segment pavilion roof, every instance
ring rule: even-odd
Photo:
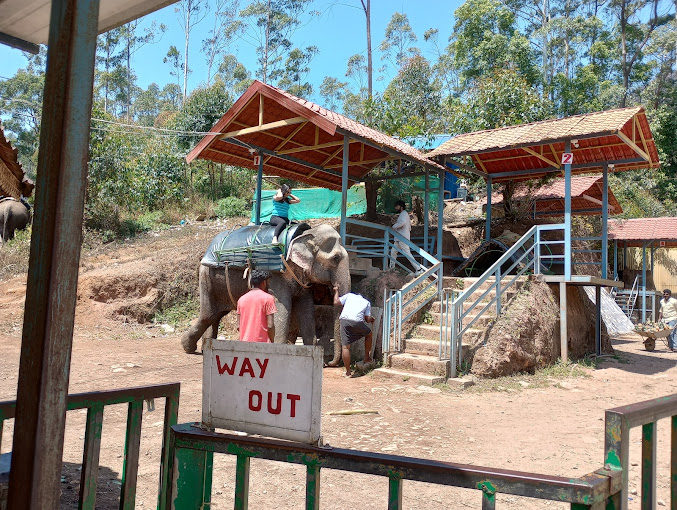
[[[579,215],[601,215],[601,208],[603,196],[603,176],[599,175],[577,176],[572,177],[571,183],[572,213]],[[549,184],[544,185],[529,191],[524,188],[518,188],[515,194],[515,198],[519,199],[529,194],[529,198],[535,201],[537,214],[541,216],[560,216],[564,214],[565,187],[565,180],[560,178]],[[608,202],[610,214],[620,214],[624,211],[610,188],[608,188]],[[492,196],[492,205],[499,204],[503,201],[502,193],[494,192]],[[482,201],[486,205],[486,196]]]
[[[12,146],[5,136],[0,123],[0,195],[7,196],[11,196],[17,199],[21,197],[21,183],[24,176],[24,172],[18,160],[17,149]]]
[[[270,85],[255,81],[234,104],[187,156],[188,163],[198,158],[247,168],[256,169],[253,159],[254,152],[263,156],[263,174],[290,178],[310,185],[336,189],[341,189],[342,154],[344,137],[350,138],[348,171],[350,183],[359,182],[375,167],[388,160],[400,160],[437,170],[444,168],[428,159],[420,151],[406,143],[304,99],[299,98]]]
[[[446,159],[449,163],[481,175],[496,182],[503,180],[539,178],[548,173],[563,171],[562,157],[567,139],[572,141],[571,151],[573,155],[572,173],[588,173],[602,168],[606,164],[614,165],[608,170],[615,171],[658,167],[660,162],[651,131],[643,107],[633,107],[585,114],[568,117],[458,135],[452,138],[426,155],[429,158],[442,162]],[[470,157],[475,167],[470,169],[463,162],[464,157]]]
[[[608,221],[608,236],[610,240],[615,240],[632,247],[640,247],[652,241],[659,241],[659,246],[672,247],[677,247],[677,217],[659,217],[655,218],[617,219]]]
[[[4,43],[36,54],[39,48],[35,45],[48,43],[50,17],[52,6],[51,0],[0,0],[0,43]],[[161,8],[176,2],[178,0],[100,0],[98,32],[102,33],[122,25]]]

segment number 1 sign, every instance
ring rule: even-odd
[[[572,164],[573,162],[573,153],[563,153],[562,158],[562,164]]]

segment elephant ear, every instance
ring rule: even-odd
[[[316,252],[316,247],[313,234],[307,232],[297,237],[292,241],[287,258],[300,267],[306,272],[311,270]]]

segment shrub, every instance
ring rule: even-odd
[[[249,208],[246,200],[238,197],[231,196],[219,200],[214,211],[217,217],[221,218],[240,217],[245,217],[249,215]]]

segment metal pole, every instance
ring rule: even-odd
[[[347,205],[348,174],[349,162],[349,138],[344,135],[343,151],[342,155],[343,159],[342,164],[342,195],[341,208],[340,231],[341,240],[345,246],[346,240],[346,227]]]
[[[492,206],[492,180],[491,177],[487,178],[487,200],[486,217],[485,238],[488,242],[491,238],[491,222],[492,210],[491,212]]]
[[[602,270],[601,275],[603,279],[606,279],[608,275],[608,165],[604,164],[603,170],[602,211],[602,252],[601,256]]]
[[[439,298],[441,301],[441,296],[443,285],[443,226],[444,220],[443,216],[444,212],[444,181],[445,171],[443,170],[439,172],[439,186],[438,205],[437,228],[437,257],[441,264],[438,281],[438,288]]]
[[[646,322],[646,242],[643,242],[642,247],[642,322]]]
[[[562,363],[568,363],[568,343],[567,320],[567,307],[566,284],[565,282],[559,282],[560,300],[560,333],[561,355]]]
[[[262,191],[263,169],[263,156],[259,155],[260,160],[259,161],[257,176],[256,194],[255,217],[255,224],[260,226],[261,222],[261,199]]]
[[[69,376],[86,185],[95,52],[99,9],[99,0],[52,0],[36,190],[35,215],[33,224],[25,307],[30,313],[25,314],[18,381],[16,416],[9,489],[8,510],[53,508],[59,497]]]
[[[654,290],[651,294],[651,309],[652,321],[656,322],[655,321],[656,317],[655,316],[655,287],[654,266],[654,255],[655,249],[654,245],[655,241],[652,241],[650,247],[650,252],[651,260],[650,258],[651,270],[651,274],[652,280],[654,284]]]
[[[596,318],[595,341],[595,347],[597,356],[601,355],[601,322],[602,324],[601,315],[601,286],[595,286],[596,306]]]
[[[424,246],[425,251],[428,251],[429,231],[429,175],[429,171],[427,167],[425,170],[425,180],[424,203]]]
[[[617,270],[618,264],[618,245],[617,240],[614,240],[614,253],[613,272],[614,278],[615,280],[618,276],[618,268]]]
[[[564,226],[564,272],[565,280],[567,281],[571,280],[572,266],[571,226],[571,162],[565,164],[565,203]],[[565,143],[565,153],[571,153],[571,143],[569,139]]]

